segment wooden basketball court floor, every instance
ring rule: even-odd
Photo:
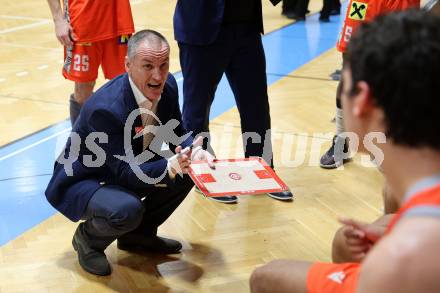
[[[72,90],[72,83],[61,78],[62,50],[55,38],[47,1],[16,1],[0,0],[0,147],[0,281],[0,292],[245,292],[249,290],[248,279],[254,268],[276,258],[290,258],[312,261],[329,261],[332,236],[338,226],[337,217],[342,215],[368,221],[373,220],[382,213],[381,191],[383,179],[376,169],[363,166],[359,154],[352,162],[337,170],[325,170],[318,167],[319,158],[329,145],[335,126],[331,121],[334,115],[334,97],[337,83],[329,78],[329,74],[340,67],[340,57],[333,47],[340,21],[335,16],[330,24],[319,24],[316,14],[304,23],[293,24],[280,15],[280,8],[264,3],[265,34],[264,38],[268,67],[269,94],[271,107],[274,154],[277,173],[291,188],[295,196],[294,202],[279,202],[264,195],[241,196],[237,205],[225,205],[208,200],[193,191],[160,230],[159,234],[177,239],[185,245],[181,254],[162,256],[132,254],[118,250],[113,243],[106,251],[113,268],[113,275],[106,277],[96,277],[81,270],[70,243],[77,224],[70,222],[51,208],[45,201],[43,192],[50,177],[58,137],[68,134],[68,96]],[[235,157],[240,151],[238,114],[229,91],[220,88],[219,105],[214,107],[211,123],[218,158]],[[178,49],[173,39],[172,18],[175,0],[132,0],[136,29],[151,28],[161,31],[172,43],[171,72],[179,72]],[[312,0],[310,6],[312,13],[320,9],[321,1]],[[98,86],[104,82],[100,77]]]

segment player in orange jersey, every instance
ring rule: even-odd
[[[80,111],[82,105],[92,93],[98,73],[98,69],[101,64],[105,78],[110,79],[125,72],[124,60],[126,55],[128,38],[134,31],[134,27],[129,0],[109,0],[105,1],[87,0],[64,0],[64,7],[62,8],[59,0],[47,0],[53,17],[57,39],[64,47],[64,64],[62,72],[64,77],[75,82],[74,92],[70,97],[70,118],[73,125]]]
[[[350,225],[360,241],[371,246],[361,262],[341,263],[315,263],[286,260],[277,260],[255,270],[251,277],[251,292],[323,292],[327,293],[340,292],[403,292],[440,292],[440,280],[437,275],[440,268],[440,255],[437,250],[440,245],[440,161],[440,124],[438,118],[440,83],[436,82],[440,74],[440,18],[423,11],[412,10],[382,16],[361,26],[350,42],[346,54],[346,62],[342,72],[343,79],[342,100],[347,130],[356,133],[360,139],[373,132],[380,132],[386,134],[387,142],[376,146],[383,152],[384,158],[382,166],[384,175],[400,207],[384,232],[370,233],[355,221],[343,220],[346,225]],[[367,152],[365,145],[360,145],[360,151]]]
[[[364,22],[370,21],[379,15],[388,13],[394,11],[404,10],[410,8],[416,8],[420,7],[420,0],[350,0],[344,23],[339,36],[336,47],[343,55],[343,64],[344,62],[344,54],[351,37],[355,32],[358,26]],[[333,139],[330,149],[321,157],[320,164],[321,168],[331,169],[336,168],[349,160],[348,140],[341,135],[344,131],[342,112],[340,97],[342,85],[340,80],[336,94],[336,133]]]

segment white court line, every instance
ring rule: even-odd
[[[22,71],[24,72],[20,72],[16,73],[16,76],[20,77],[23,76],[27,75],[30,73],[26,71]]]
[[[19,26],[17,26],[12,28],[1,30],[0,29],[0,34],[4,34],[12,32],[26,29],[30,28],[47,24],[51,22],[50,20],[42,20],[40,21],[35,23]]]
[[[62,134],[71,130],[71,127],[68,127],[68,128],[56,133],[51,135],[36,142],[27,146],[17,150],[5,156],[1,157],[0,156],[0,161],[2,161],[6,159],[16,155],[25,151],[33,147],[51,139]]]
[[[40,21],[47,21],[51,19],[43,18],[39,18],[23,16],[4,15],[0,15],[0,18],[11,19],[23,20]]]
[[[30,145],[20,149],[5,156],[1,157],[0,156],[0,161],[2,161],[8,158],[16,155],[24,151],[42,143],[48,140],[61,134],[71,130],[71,127],[68,128],[52,135],[34,143]],[[176,81],[178,82],[184,79],[182,78],[184,77],[179,77]],[[1,78],[0,80],[1,82]]]
[[[47,69],[49,66],[45,64],[44,65],[38,66],[37,69],[42,70]]]

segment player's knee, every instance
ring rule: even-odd
[[[258,292],[263,292],[264,284],[265,273],[262,267],[255,269],[254,271],[251,275],[250,280],[250,290],[255,293]]]
[[[274,274],[274,270],[272,268],[277,266],[277,260],[275,260],[267,264],[256,269],[255,269],[250,278],[250,286],[251,292],[269,292],[273,291],[273,286],[275,285],[273,281],[274,278],[271,276]]]

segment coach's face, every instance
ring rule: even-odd
[[[168,46],[163,42],[150,43],[146,41],[144,41],[137,46],[136,54],[132,57],[126,59],[126,70],[135,84],[145,97],[152,101],[157,99],[161,96],[169,71],[169,55],[170,51]]]

